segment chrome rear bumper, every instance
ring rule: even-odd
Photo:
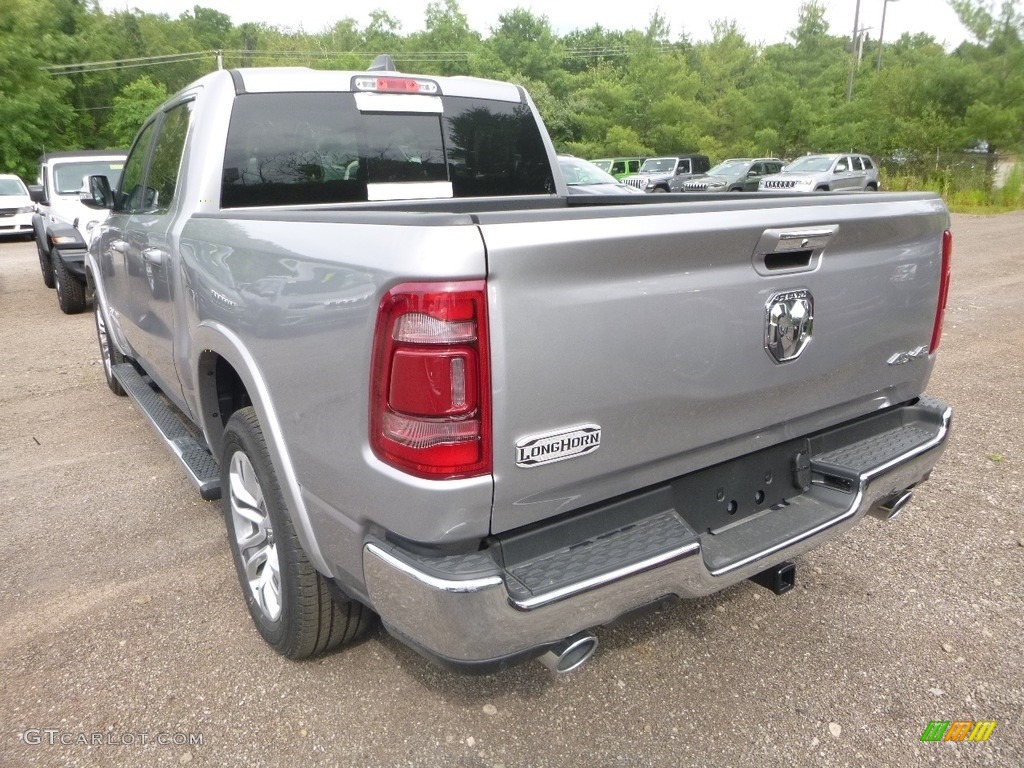
[[[659,502],[670,497],[648,492],[644,502],[657,510],[635,523],[583,543],[591,547],[589,565],[576,568],[582,577],[566,581],[562,561],[579,557],[580,545],[553,550],[516,569],[489,550],[461,556],[427,557],[376,538],[365,541],[363,552],[364,577],[371,604],[391,632],[428,655],[454,664],[485,664],[538,651],[575,633],[611,622],[624,614],[672,596],[691,598],[708,595],[818,546],[852,528],[870,510],[881,507],[926,478],[942,454],[951,424],[951,409],[936,400],[925,400],[837,429],[811,441],[811,483],[808,490],[777,506],[713,533],[694,531],[678,511]],[[559,572],[564,578],[544,577],[551,588],[524,589],[523,573]],[[594,556],[609,562],[609,568],[593,570]],[[617,555],[624,551],[639,553],[624,562]]]

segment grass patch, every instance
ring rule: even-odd
[[[999,214],[1024,209],[1024,165],[1017,163],[1006,177],[1003,186],[995,189],[991,174],[978,172],[975,168],[944,168],[914,173],[900,173],[886,174],[882,187],[889,191],[929,191],[939,194],[952,212],[974,214]]]

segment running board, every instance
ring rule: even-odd
[[[202,439],[197,439],[185,424],[184,417],[165,401],[148,379],[143,377],[129,362],[112,366],[112,372],[135,404],[141,410],[184,468],[205,501],[221,499],[220,474],[219,466]]]

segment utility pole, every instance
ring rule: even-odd
[[[860,0],[856,0],[855,15],[853,34],[851,40],[851,59],[846,94],[846,102],[852,101],[855,72],[857,64],[858,56],[857,50],[858,45]]]
[[[883,13],[881,23],[876,64],[876,71],[880,71],[882,55],[882,49],[886,17],[887,6],[889,2],[893,2],[897,0],[883,0]]]

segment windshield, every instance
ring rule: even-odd
[[[713,167],[707,173],[708,176],[732,176],[738,173],[742,173],[750,164],[750,160],[738,159],[734,159],[724,161]]]
[[[825,171],[829,170],[834,160],[832,156],[806,156],[798,159],[787,166],[785,170],[789,172]]]
[[[590,162],[601,170],[610,173],[613,161],[609,159],[599,159]]]
[[[18,179],[0,179],[0,195],[5,196],[28,196],[27,190],[22,182]]]
[[[674,171],[676,166],[676,158],[652,158],[644,161],[639,173],[670,173]]]
[[[604,171],[595,164],[576,158],[559,157],[558,161],[564,177],[568,186],[603,184],[615,184],[619,183],[614,177]]]
[[[124,160],[98,160],[96,161],[81,161],[56,164],[54,168],[54,180],[56,188],[56,194],[76,194],[84,187],[84,178],[94,175],[105,175],[109,180],[111,189],[116,189],[124,164]]]

